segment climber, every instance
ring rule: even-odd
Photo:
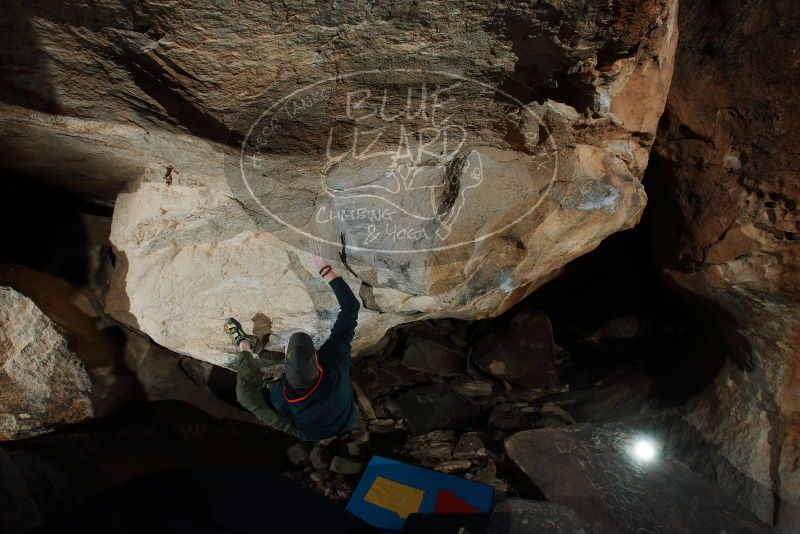
[[[246,334],[239,322],[232,318],[227,321],[225,329],[238,349],[236,394],[238,402],[266,425],[304,440],[315,441],[335,436],[353,427],[357,420],[358,414],[350,382],[351,345],[358,317],[359,303],[347,284],[322,257],[317,246],[310,247],[310,262],[332,289],[341,308],[328,338],[317,351],[309,334],[302,332],[291,334],[286,347],[283,373],[280,379],[265,390],[262,373],[253,354],[258,340],[255,336]]]

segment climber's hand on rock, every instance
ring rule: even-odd
[[[315,270],[319,271],[326,266],[329,265],[327,260],[322,256],[322,251],[320,243],[314,240],[309,243],[309,253],[310,261]]]

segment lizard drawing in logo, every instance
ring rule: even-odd
[[[479,151],[465,148],[466,135],[461,128],[462,137],[455,147],[448,150],[446,145],[439,144],[436,150],[431,150],[431,143],[414,145],[408,141],[409,137],[401,132],[400,141],[392,151],[358,152],[354,150],[329,158],[321,174],[323,191],[330,196],[334,205],[358,203],[373,209],[387,208],[395,215],[393,220],[400,218],[407,224],[411,222],[420,228],[433,231],[440,241],[445,241],[449,236],[458,217],[466,202],[468,191],[482,184],[484,177],[483,163]]]

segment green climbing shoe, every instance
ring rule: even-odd
[[[250,344],[251,351],[255,351],[259,340],[255,335],[249,335],[245,333],[240,323],[235,318],[229,318],[226,322],[225,327],[225,331],[229,336],[237,348],[239,348],[239,343],[244,340],[247,340]]]

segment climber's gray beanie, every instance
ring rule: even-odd
[[[313,387],[317,380],[319,375],[317,363],[316,351],[311,337],[306,332],[298,332],[291,335],[286,350],[286,355],[284,372],[288,383],[295,389],[307,389]]]

